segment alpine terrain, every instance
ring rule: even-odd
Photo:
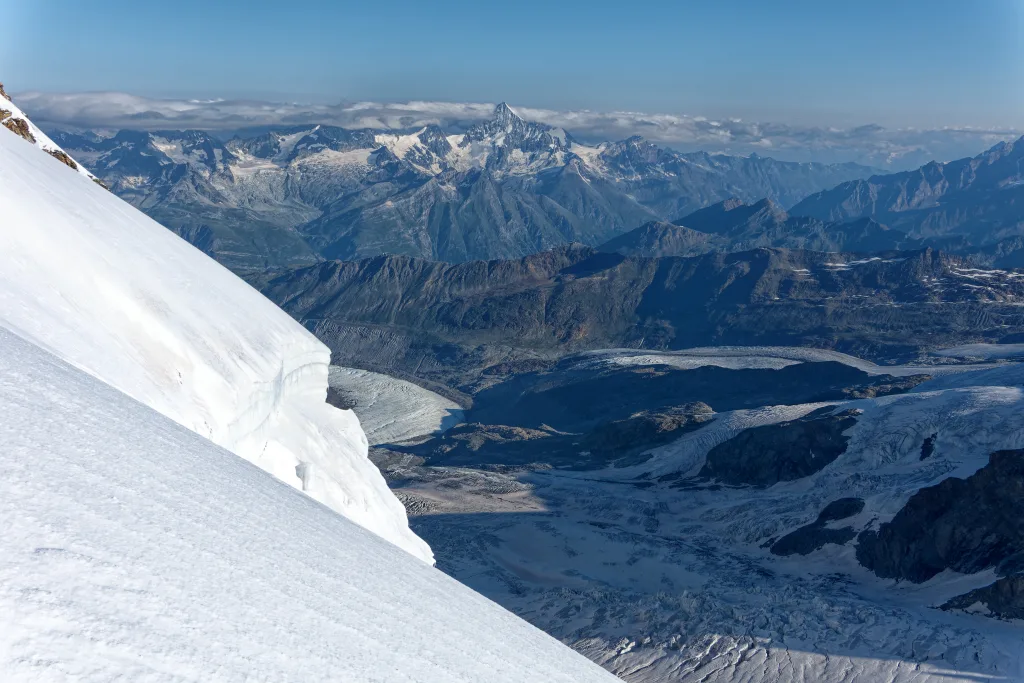
[[[367,440],[354,413],[327,405],[329,351],[302,327],[221,266],[103,188],[4,98],[7,126],[0,134],[0,411],[0,527],[0,678],[6,681],[112,680],[209,681],[277,680],[422,681],[537,680],[571,682],[615,680],[598,666],[432,567],[430,548],[408,528],[405,512],[367,457]]]
[[[572,241],[595,245],[652,220],[672,220],[705,206],[735,197],[752,202],[768,196],[785,207],[843,181],[869,177],[873,170],[856,164],[791,163],[765,158],[673,152],[638,138],[584,145],[567,130],[527,121],[503,103],[496,106],[491,118],[454,131],[432,125],[414,130],[349,129],[320,125],[240,132],[226,141],[201,131],[53,131],[54,139],[89,166],[114,192],[233,269],[240,271],[394,253],[450,261],[520,257]]]

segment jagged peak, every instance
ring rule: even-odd
[[[521,122],[524,120],[505,102],[503,101],[496,105],[493,114],[493,118],[498,121],[504,123],[512,123],[517,121]]]
[[[4,88],[3,83],[0,83],[0,97],[1,97],[9,101],[11,101],[10,97],[6,92]]]

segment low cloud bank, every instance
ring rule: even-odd
[[[682,151],[706,151],[746,155],[754,153],[788,160],[834,162],[853,161],[889,170],[912,168],[935,159],[945,160],[975,155],[1000,141],[1020,137],[1020,130],[949,127],[930,129],[894,129],[872,124],[843,129],[682,115],[635,112],[562,111],[512,106],[524,118],[564,128],[582,142],[595,142],[641,135],[652,142]],[[409,129],[433,123],[455,131],[490,116],[494,104],[414,101],[403,103],[362,102],[324,105],[237,100],[185,100],[149,98],[116,92],[62,94],[30,92],[16,95],[20,106],[36,121],[48,128],[135,129],[153,130],[195,128],[229,135],[241,129],[323,123],[350,128]]]

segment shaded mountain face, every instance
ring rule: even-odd
[[[113,191],[238,272],[313,264],[323,258],[357,259],[387,252],[455,262],[477,259],[515,258],[571,242],[595,245],[654,220],[668,220],[734,196],[750,202],[768,196],[786,207],[812,193],[851,179],[867,177],[873,170],[854,164],[800,164],[764,158],[675,153],[638,138],[584,146],[565,130],[526,120],[502,103],[490,118],[455,134],[432,125],[416,130],[383,132],[314,125],[248,132],[224,142],[200,131],[121,131],[115,134],[55,132],[55,139],[103,179]]]
[[[466,390],[483,377],[506,375],[572,350],[619,347],[673,349],[719,344],[757,345],[772,344],[834,348],[878,360],[915,356],[920,350],[984,339],[994,341],[1024,330],[1024,318],[1019,303],[1024,295],[1024,277],[1013,271],[975,269],[961,259],[930,250],[853,255],[766,248],[740,253],[715,253],[694,257],[641,258],[601,252],[582,246],[568,246],[518,260],[448,264],[392,255],[354,262],[330,262],[252,280],[266,295],[304,323],[333,349],[336,363],[418,378]]]
[[[923,247],[926,243],[889,228],[869,218],[843,223],[828,222],[813,218],[791,216],[777,204],[767,198],[751,205],[731,199],[700,210],[681,219],[676,223],[652,222],[612,239],[598,248],[602,251],[609,251],[627,255],[652,257],[671,256],[689,256],[716,251],[741,251],[764,247],[774,247],[833,252],[871,252]]]
[[[795,215],[811,216],[824,220],[842,221],[870,217],[915,237],[937,237],[960,234],[968,244],[985,245],[1024,233],[1024,137],[1014,142],[1002,143],[975,157],[943,163],[933,162],[913,171],[877,176],[845,182],[832,189],[816,193],[799,202],[790,211]]]

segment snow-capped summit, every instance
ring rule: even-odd
[[[493,116],[496,121],[505,125],[511,126],[514,122],[523,120],[506,102],[502,102],[495,106]]]
[[[354,414],[325,404],[330,351],[310,333],[233,274],[154,221],[89,180],[84,170],[77,176],[45,154],[48,138],[38,138],[35,147],[6,129],[0,135],[0,324],[169,418],[233,452],[427,562],[433,561],[429,547],[409,530],[404,509],[366,456],[368,446]]]

